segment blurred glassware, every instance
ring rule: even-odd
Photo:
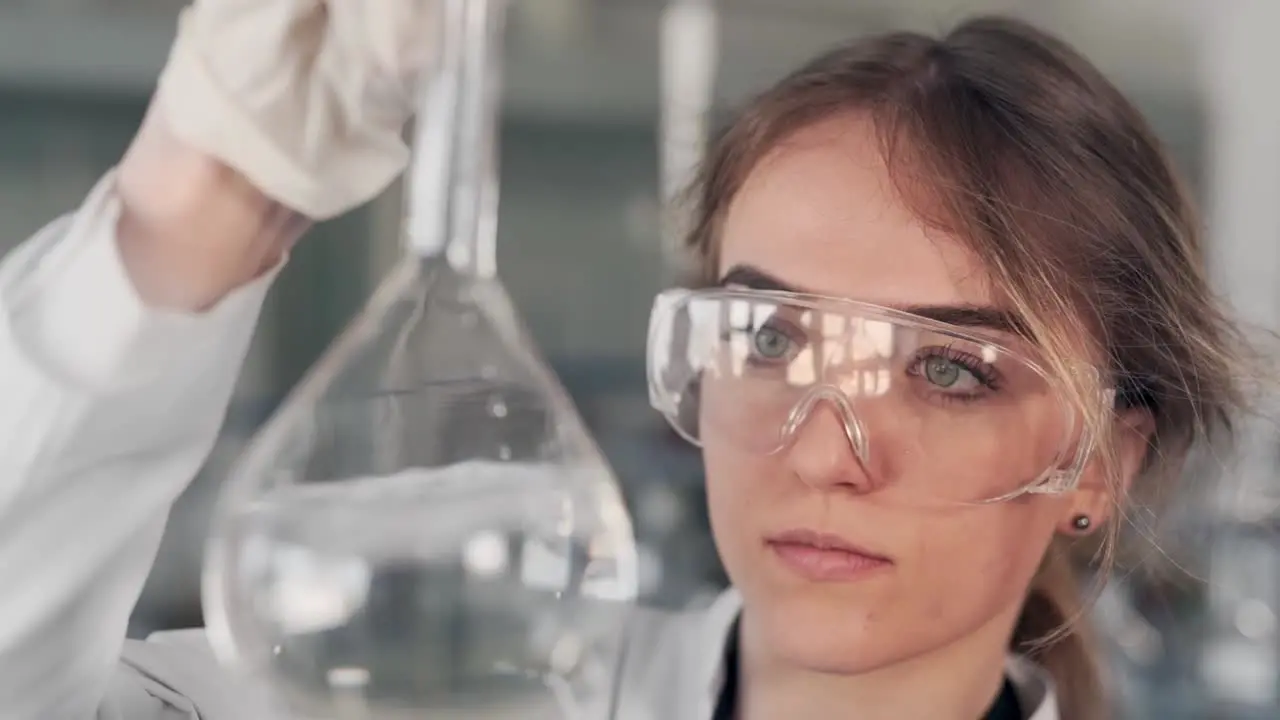
[[[669,0],[661,13],[659,29],[659,49],[661,94],[659,132],[660,189],[664,210],[663,246],[669,270],[683,271],[681,243],[687,231],[688,216],[680,205],[680,198],[694,178],[706,151],[711,113],[713,109],[719,51],[719,21],[714,0]]]

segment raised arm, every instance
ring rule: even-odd
[[[408,153],[400,139],[417,54],[403,52],[405,27],[428,28],[434,0],[328,0],[199,0],[184,15],[177,41],[144,125],[119,166],[102,180],[77,211],[52,223],[0,263],[0,708],[14,720],[113,717],[109,703],[128,618],[151,567],[171,504],[198,471],[217,437],[268,286],[291,246],[312,220],[335,216],[375,196],[402,170]],[[130,709],[153,703],[159,718],[170,701],[157,695]]]

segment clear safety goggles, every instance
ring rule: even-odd
[[[1055,493],[1073,489],[1092,448],[1077,411],[1061,388],[1012,334],[959,326],[868,303],[781,291],[717,288],[702,290],[670,290],[658,295],[652,312],[648,342],[648,377],[651,403],[684,438],[704,449],[716,444],[763,455],[783,452],[822,407],[836,412],[851,449],[871,484],[901,484],[897,492],[924,504],[969,504],[1005,501],[1027,493]]]

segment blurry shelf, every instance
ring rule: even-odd
[[[657,3],[605,2],[589,8],[584,19],[548,29],[543,18],[514,16],[507,68],[507,105],[509,114],[562,120],[654,122],[658,111]],[[149,94],[166,57],[180,3],[175,0],[134,9],[88,12],[59,4],[29,3],[0,5],[0,89],[11,88],[144,97]],[[717,88],[721,99],[731,103],[760,88],[818,50],[862,33],[900,26],[937,30],[958,18],[956,12],[941,13],[925,1],[895,5],[895,14],[886,14],[884,7],[856,5],[841,15],[803,13],[726,13],[722,35],[724,61]],[[1194,91],[1192,47],[1166,22],[1162,27],[1152,19],[1099,24],[1096,11],[1044,19],[1080,45],[1125,86],[1149,96],[1184,96]],[[1126,39],[1146,36],[1142,51]]]

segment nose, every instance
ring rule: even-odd
[[[815,488],[826,488],[841,486],[860,492],[870,491],[874,485],[870,473],[870,451],[866,429],[846,396],[836,388],[820,387],[810,392],[792,411],[784,431],[789,440],[788,458],[793,471],[807,484]]]

